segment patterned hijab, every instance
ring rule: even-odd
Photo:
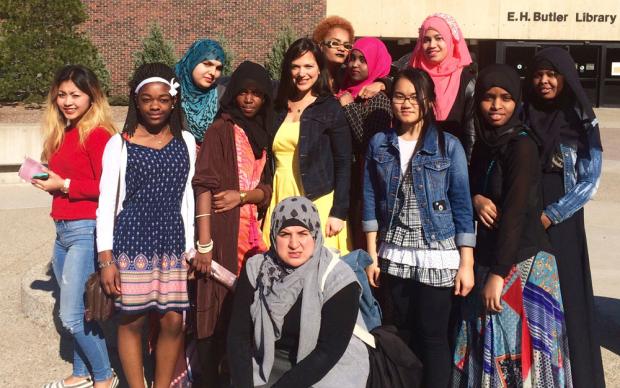
[[[415,68],[424,69],[431,77],[435,85],[436,98],[435,107],[435,114],[438,121],[442,121],[447,118],[457,97],[460,86],[460,80],[463,68],[472,63],[472,59],[461,31],[456,21],[452,16],[442,13],[436,13],[426,18],[419,30],[419,36],[411,58],[410,65]],[[430,61],[425,57],[423,46],[425,33],[430,29],[435,30],[441,34],[447,45],[448,54],[442,62],[437,64]]]
[[[368,68],[368,77],[364,80],[356,84],[350,78],[347,71],[343,82],[343,86],[338,95],[339,96],[346,92],[351,93],[352,97],[356,98],[358,94],[363,87],[372,83],[379,78],[387,76],[390,70],[392,59],[385,45],[380,39],[373,37],[364,37],[356,41],[353,46],[352,50],[357,50],[362,53],[366,61]]]
[[[192,73],[195,67],[200,63],[206,60],[217,60],[225,64],[226,62],[226,56],[221,46],[215,41],[207,39],[196,40],[187,51],[181,60],[176,64],[175,69],[181,84],[182,92],[182,104],[188,124],[188,129],[194,136],[198,142],[202,142],[206,130],[213,121],[218,110],[218,93],[215,81],[208,89],[203,89],[197,86],[193,80]]]

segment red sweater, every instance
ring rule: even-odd
[[[70,178],[69,193],[65,194],[60,191],[52,192],[53,198],[51,216],[54,220],[96,219],[96,211],[98,206],[99,188],[99,183],[102,171],[102,157],[107,142],[111,136],[105,129],[97,127],[91,131],[82,147],[79,143],[79,133],[77,128],[68,129],[65,133],[64,139],[60,147],[49,159],[49,168],[64,179]]]

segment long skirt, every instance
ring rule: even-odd
[[[462,305],[463,317],[457,334],[453,370],[453,387],[572,387],[568,345],[562,300],[555,258],[546,252],[540,252],[535,256],[513,266],[505,281],[501,297],[502,313],[487,314],[480,295],[488,273],[488,268],[476,267],[476,287]]]

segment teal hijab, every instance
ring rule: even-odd
[[[192,73],[195,67],[200,63],[206,60],[217,60],[224,64],[226,63],[226,56],[220,44],[215,41],[207,39],[202,39],[194,42],[180,61],[176,64],[175,69],[181,85],[182,91],[182,105],[188,125],[188,129],[194,136],[198,142],[202,142],[204,134],[213,121],[218,110],[218,95],[216,81],[209,89],[203,89],[197,86],[193,80]]]

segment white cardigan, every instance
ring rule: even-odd
[[[125,177],[127,165],[127,147],[123,145],[121,134],[115,134],[108,142],[105,148],[102,160],[103,169],[100,181],[100,193],[98,205],[96,222],[97,234],[96,240],[98,252],[113,250],[113,235],[115,216],[121,211],[126,192],[126,187]],[[188,177],[182,201],[181,211],[185,230],[186,251],[194,247],[194,196],[191,182],[195,171],[196,151],[196,144],[193,135],[183,130],[182,134],[188,150],[190,163]],[[120,174],[120,183],[118,211],[116,215],[114,213],[117,188]]]

